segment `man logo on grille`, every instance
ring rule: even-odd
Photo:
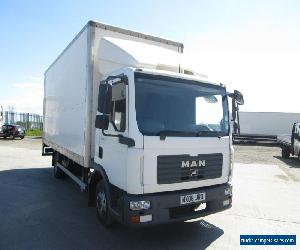
[[[190,177],[197,176],[199,171],[199,169],[195,169],[193,170],[192,170],[191,174],[190,172]]]
[[[200,160],[196,161],[182,161],[181,163],[181,167],[184,168],[199,167],[205,167],[206,165],[206,164],[205,160]]]

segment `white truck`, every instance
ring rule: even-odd
[[[281,146],[282,152],[282,157],[285,158],[289,158],[290,156],[291,155],[296,156],[300,161],[300,122],[295,122],[293,125],[292,130],[292,134],[290,135],[285,135],[283,134],[278,136],[277,139],[278,144]]]
[[[211,83],[181,65],[180,60],[183,50],[183,44],[91,21],[86,25],[46,71],[44,82],[44,112],[43,155],[51,155],[54,168],[54,176],[58,178],[69,176],[84,190],[88,192],[89,206],[96,206],[99,220],[106,228],[116,221],[129,225],[146,225],[182,221],[203,216],[230,208],[232,200],[232,188],[229,182],[231,178],[233,165],[233,154],[228,103],[228,96],[234,97],[237,102],[242,102],[242,95],[238,92],[228,94],[224,85]]]

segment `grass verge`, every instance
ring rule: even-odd
[[[36,129],[28,129],[30,130],[26,130],[25,136],[42,136],[42,130]]]

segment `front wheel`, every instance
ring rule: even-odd
[[[20,139],[24,139],[24,136],[20,136]]]
[[[107,196],[108,198],[107,192],[105,188],[104,184],[102,180],[100,180],[97,185],[96,190],[97,210],[97,212],[98,218],[101,224],[105,227],[109,227],[113,225],[113,221],[110,213],[108,207],[109,207],[108,204]]]

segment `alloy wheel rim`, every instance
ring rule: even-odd
[[[98,212],[103,218],[106,214],[107,202],[105,194],[103,191],[100,191],[97,196],[97,206]]]

